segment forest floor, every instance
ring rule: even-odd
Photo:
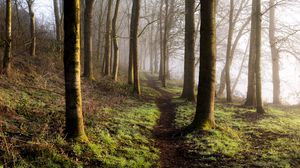
[[[210,131],[196,131],[185,136],[174,136],[174,132],[190,123],[194,115],[196,105],[179,98],[181,91],[181,87],[177,81],[169,81],[168,88],[162,88],[156,76],[141,73],[142,89],[142,96],[138,98],[131,96],[132,87],[121,81],[127,81],[121,78],[119,82],[113,82],[108,78],[103,78],[93,81],[82,80],[83,108],[86,132],[89,138],[89,143],[71,143],[66,141],[64,135],[64,85],[61,59],[53,60],[47,57],[30,60],[23,57],[14,57],[14,67],[15,71],[12,80],[0,76],[0,167],[128,167],[168,167],[172,168],[183,167],[300,167],[300,107],[281,106],[277,107],[269,105],[265,106],[267,113],[263,115],[256,115],[255,109],[242,107],[239,103],[228,104],[220,102],[216,103],[215,111],[217,128]]]

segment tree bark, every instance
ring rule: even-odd
[[[5,43],[5,47],[3,61],[3,71],[2,73],[8,77],[12,76],[11,75],[11,62],[12,38],[12,2],[11,0],[6,0],[6,10],[5,27],[5,34],[6,38]]]
[[[256,95],[257,113],[265,113],[265,111],[263,107],[262,95],[261,70],[261,31],[261,24],[262,20],[261,11],[261,0],[253,0],[256,1],[256,11],[255,15],[257,24],[256,25],[256,62],[255,60],[256,68]]]
[[[117,38],[117,31],[116,26],[118,14],[119,8],[120,0],[116,0],[115,11],[114,16],[112,22],[112,36],[113,40],[114,54],[114,58],[113,73],[113,77],[114,81],[117,81],[118,77],[119,65],[119,50]]]
[[[110,52],[111,43],[110,39],[111,35],[111,15],[112,1],[114,0],[108,0],[108,5],[106,25],[105,43],[105,50],[104,48],[105,54],[104,52],[105,66],[104,75],[107,76],[111,75],[110,74],[110,68],[111,70],[110,63],[111,65],[110,60],[111,60],[110,57],[111,57]]]
[[[93,71],[92,51],[92,14],[93,10],[94,0],[85,0],[84,20],[84,71],[83,76],[90,80],[94,80]]]
[[[36,36],[35,19],[35,15],[33,11],[33,6],[34,0],[27,0],[28,7],[30,19],[30,34],[31,38],[30,55],[33,57],[35,57],[36,53]]]
[[[64,11],[65,15],[64,22],[64,30],[65,34],[64,45],[64,60],[65,82],[65,90],[66,112],[66,128],[65,132],[68,139],[80,141],[88,141],[84,130],[84,126],[82,110],[81,88],[80,77],[80,0],[69,0],[64,2]]]
[[[198,98],[196,112],[194,119],[192,123],[189,127],[189,131],[197,129],[210,129],[215,127],[214,111],[215,91],[215,85],[216,63],[216,30],[214,6],[216,1],[214,0],[201,0],[201,15],[202,21],[200,32],[201,35],[200,40],[200,68],[199,77],[198,94]]]
[[[103,3],[102,1],[98,3],[100,4],[99,8],[100,12],[99,10],[98,23],[98,32],[97,47],[97,58],[99,62],[100,60],[100,65],[102,65],[101,62],[102,60],[101,57],[102,59],[101,55],[102,55],[101,53],[102,49],[101,51],[102,47],[101,43],[102,37],[102,31],[101,33],[102,29],[103,15]]]
[[[279,55],[279,51],[277,47],[277,41],[275,35],[276,28],[275,17],[275,2],[274,0],[270,0],[269,3],[270,12],[269,15],[270,22],[269,20],[269,41],[271,49],[272,61],[272,71],[273,89],[273,104],[281,104],[280,95],[280,84],[279,65],[279,59],[280,59]]]
[[[55,19],[56,33],[57,48],[60,53],[61,51],[61,39],[62,41],[61,37],[62,39],[61,31],[60,16],[59,11],[58,0],[53,0],[54,12]]]
[[[256,81],[255,72],[256,66],[255,68],[256,60],[256,44],[255,46],[256,40],[256,30],[257,26],[256,17],[256,0],[252,0],[252,5],[251,24],[250,43],[249,57],[248,70],[248,78],[247,95],[246,99],[245,106],[255,106],[256,104]]]
[[[133,94],[137,96],[140,96],[141,92],[140,90],[139,71],[139,67],[138,62],[139,64],[138,57],[138,36],[137,38],[138,32],[139,21],[140,9],[140,0],[133,0],[131,24],[130,29],[130,47],[132,54],[133,69],[134,83],[133,90]]]
[[[185,3],[185,45],[184,66],[184,78],[183,91],[181,97],[185,98],[189,101],[195,101],[195,79],[194,81],[195,73],[195,50],[194,52],[195,46],[195,21],[194,16],[195,4],[195,0],[186,0]]]
[[[232,39],[234,26],[233,19],[234,4],[234,0],[230,0],[230,8],[229,21],[228,38],[227,44],[226,61],[225,67],[226,85],[226,99],[228,103],[232,102],[231,84],[230,73],[230,69],[232,61],[232,57],[231,52],[232,52],[231,47],[232,49]]]

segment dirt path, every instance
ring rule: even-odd
[[[155,137],[156,141],[156,145],[160,150],[160,164],[162,168],[177,168],[186,167],[186,161],[184,157],[183,146],[183,139],[179,137],[175,137],[174,134],[176,131],[175,126],[176,104],[172,103],[172,98],[174,95],[158,87],[155,79],[148,77],[148,82],[147,80],[148,85],[156,90],[161,93],[160,97],[156,99],[156,104],[159,109],[161,113],[157,126],[155,126],[153,133]]]

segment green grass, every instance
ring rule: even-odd
[[[84,103],[86,132],[89,138],[89,143],[70,143],[65,140],[63,131],[64,129],[64,98],[60,95],[46,91],[34,89],[24,89],[0,88],[0,96],[1,108],[6,109],[0,119],[0,165],[4,164],[9,167],[95,167],[158,167],[159,151],[154,146],[154,140],[152,137],[152,130],[155,125],[160,113],[154,102],[155,97],[159,95],[156,91],[150,88],[144,87],[142,89],[144,96],[147,100],[127,96],[130,89],[127,85],[106,81],[99,86],[92,84],[83,84],[87,87],[95,87],[97,89],[89,88],[88,92],[94,96],[86,95],[88,102]],[[101,87],[103,91],[99,92],[97,87]],[[111,94],[108,96],[102,96],[107,94]]]
[[[300,113],[299,109],[297,110],[284,111],[270,107],[268,107],[267,114],[261,116],[257,115],[253,109],[245,109],[233,104],[230,105],[218,104],[216,106],[215,112],[217,127],[216,129],[202,133],[196,132],[188,135],[185,142],[188,147],[189,145],[188,154],[192,157],[197,159],[198,164],[194,166],[205,167],[215,166],[236,167],[297,167],[300,163],[300,129]],[[179,99],[175,99],[174,102],[178,104],[176,119],[176,127],[182,127],[188,125],[192,120],[195,111],[195,107],[192,103],[187,103]]]

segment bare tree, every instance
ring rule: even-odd
[[[93,72],[92,52],[92,14],[94,2],[94,0],[85,0],[84,19],[84,71],[83,76],[89,79],[89,80],[93,80],[94,79]]]
[[[12,2],[11,0],[6,0],[6,11],[5,28],[5,37],[6,35],[5,42],[5,47],[3,61],[3,71],[2,73],[9,77],[11,76],[11,62],[12,38]]]
[[[30,55],[34,57],[36,54],[36,32],[35,19],[35,15],[33,9],[33,5],[35,0],[26,0],[28,7],[30,19],[30,28],[31,42],[30,51]]]
[[[64,2],[64,11],[65,15],[64,22],[64,30],[65,34],[64,43],[64,60],[65,82],[65,90],[66,112],[66,130],[67,138],[79,141],[88,141],[84,130],[84,126],[82,110],[81,86],[80,73],[80,0],[69,0]]]

